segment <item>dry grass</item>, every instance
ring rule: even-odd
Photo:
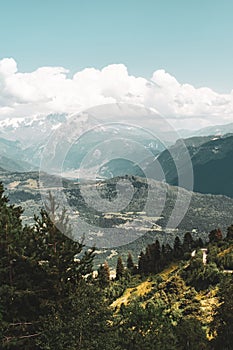
[[[230,247],[226,249],[219,253],[218,252],[218,257],[220,257],[224,256],[229,253],[233,251],[233,246],[230,246]]]
[[[122,296],[114,301],[111,306],[114,308],[121,308],[119,307],[123,304],[126,305],[130,303],[130,301],[131,301],[137,297],[143,296],[144,295],[150,292],[152,288],[152,282],[151,282],[147,280],[139,284],[138,286],[130,288],[127,288]]]
[[[151,291],[152,287],[152,282],[148,280],[147,280],[143,282],[142,282],[138,285],[134,287],[128,288],[125,291],[122,296],[117,299],[113,302],[111,306],[115,308],[119,309],[122,304],[126,305],[130,303],[133,300],[138,297],[143,296],[147,294]],[[178,269],[178,264],[174,263],[169,266],[169,267],[162,271],[162,273],[158,274],[165,280],[169,279],[170,274]]]
[[[169,266],[169,267],[162,271],[162,273],[160,273],[160,276],[165,280],[167,280],[172,272],[176,271],[178,268],[178,264],[174,263]]]

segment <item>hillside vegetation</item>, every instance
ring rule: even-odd
[[[213,349],[230,350],[233,338],[232,328],[233,310],[232,294],[233,290],[232,278],[233,258],[233,226],[229,226],[225,239],[220,229],[211,230],[209,240],[205,247],[208,251],[207,263],[203,261],[202,241],[193,239],[190,233],[186,234],[182,243],[177,236],[172,247],[164,246],[160,247],[159,241],[149,245],[141,252],[137,266],[129,253],[126,264],[119,255],[116,268],[116,278],[111,281],[107,262],[99,266],[97,277],[93,272],[94,249],[86,249],[82,242],[74,242],[65,210],[57,217],[54,211],[56,204],[51,194],[48,198],[46,211],[42,210],[39,215],[34,216],[34,226],[24,226],[21,221],[22,209],[9,203],[0,184],[0,278],[2,282],[0,289],[0,329],[1,349],[16,350],[45,350],[49,349],[90,350],[132,350]],[[52,222],[48,213],[52,214],[54,220]],[[190,255],[195,247],[195,254]],[[62,234],[58,228],[67,234]]]

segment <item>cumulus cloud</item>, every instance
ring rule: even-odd
[[[233,114],[233,91],[229,94],[220,94],[207,87],[197,88],[189,84],[180,84],[175,77],[161,69],[154,72],[150,80],[140,77],[130,76],[124,64],[113,64],[105,67],[101,70],[93,68],[87,68],[74,74],[71,79],[68,75],[69,71],[62,67],[42,67],[30,73],[23,73],[18,71],[17,64],[13,58],[0,59],[0,119],[12,117],[27,117],[52,113],[74,113],[96,105],[119,102],[131,103],[157,110],[167,118],[175,126],[179,128],[188,127],[196,128],[213,124],[231,122]]]

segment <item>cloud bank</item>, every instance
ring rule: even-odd
[[[98,105],[109,103],[131,103],[157,110],[163,115],[177,128],[191,128],[196,129],[210,125],[227,123],[233,121],[233,90],[228,94],[220,94],[207,87],[197,88],[189,84],[180,84],[177,79],[162,69],[155,71],[150,80],[140,77],[129,75],[127,67],[122,64],[114,64],[107,66],[100,70],[93,68],[87,68],[76,73],[70,79],[68,70],[62,67],[42,67],[30,73],[23,73],[18,71],[16,61],[12,58],[5,58],[0,61],[0,119],[28,117],[53,113],[74,113]]]

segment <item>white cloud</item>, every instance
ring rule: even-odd
[[[233,91],[229,94],[219,94],[207,87],[197,88],[189,84],[181,84],[172,76],[163,70],[154,71],[151,81],[141,77],[130,76],[124,64],[112,64],[100,70],[93,68],[87,68],[75,74],[72,78],[68,78],[68,70],[62,67],[42,67],[30,73],[18,73],[17,64],[13,58],[0,59],[0,120],[9,117],[27,117],[52,113],[73,113],[93,106],[107,103],[122,102],[133,103],[157,110],[169,119],[173,125],[179,128],[188,127],[196,128],[213,124],[231,122],[233,115]]]

